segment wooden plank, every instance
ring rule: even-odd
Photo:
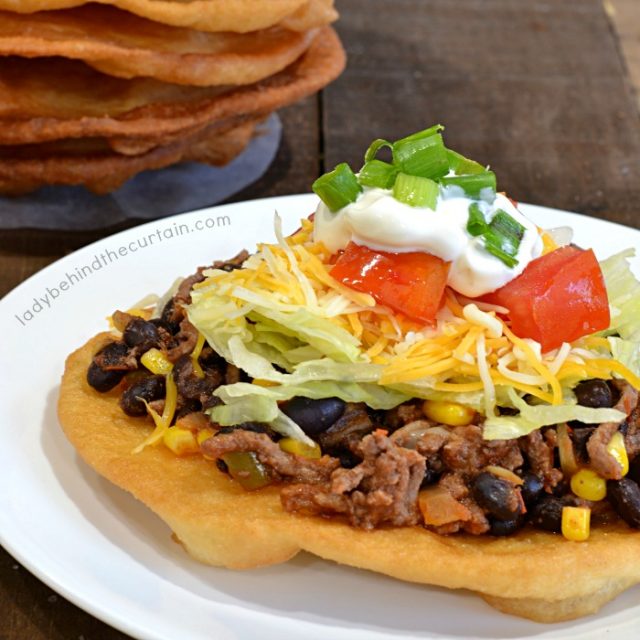
[[[628,71],[629,78],[633,86],[638,107],[640,108],[640,2],[636,0],[604,0],[605,9],[613,23]]]
[[[386,0],[352,0],[340,4],[343,17],[338,29],[347,45],[349,61],[346,73],[324,93],[326,165],[330,167],[345,159],[358,168],[368,143],[375,137],[396,138],[438,122],[447,126],[446,137],[449,146],[491,166],[498,174],[499,186],[519,200],[596,215],[630,225],[637,225],[637,203],[640,199],[640,121],[615,38],[599,0],[569,0],[562,2],[507,0],[396,0],[390,12]]]

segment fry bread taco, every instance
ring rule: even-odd
[[[141,500],[170,525],[177,539],[194,558],[210,564],[243,569],[284,562],[303,549],[330,560],[414,582],[472,590],[501,611],[548,623],[591,614],[640,578],[640,416],[640,286],[628,267],[628,249],[599,263],[590,249],[573,246],[569,229],[542,230],[523,216],[514,202],[498,191],[494,173],[444,146],[439,125],[397,141],[375,140],[356,175],[345,163],[313,183],[321,203],[295,234],[285,238],[276,215],[276,241],[197,270],[151,307],[114,312],[113,330],[96,336],[67,359],[58,413],[65,433],[80,454],[96,471]],[[391,163],[378,158],[389,146]]]

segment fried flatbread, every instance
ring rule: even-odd
[[[112,7],[93,4],[72,9],[24,14],[0,11],[0,57],[13,55],[28,58],[59,56],[83,61],[104,73],[122,78],[149,77],[171,83],[199,86],[251,84],[277,73],[296,60],[308,47],[316,31],[294,31],[277,26],[250,34],[238,34],[229,32],[209,33],[163,25]]]
[[[86,383],[86,372],[93,354],[106,343],[108,334],[100,334],[68,358],[62,382],[58,410],[64,432],[82,458],[100,474],[132,494],[168,523],[183,546],[194,558],[205,563],[237,569],[244,569],[284,562],[302,550],[336,562],[381,573],[407,581],[475,591],[494,607],[509,613],[544,622],[567,620],[592,613],[625,589],[640,581],[640,532],[621,524],[595,529],[587,542],[577,543],[566,540],[561,536],[527,529],[509,537],[497,538],[462,535],[440,536],[419,527],[385,528],[368,532],[351,527],[340,520],[291,515],[281,509],[277,487],[247,493],[209,462],[198,456],[178,458],[163,447],[148,447],[138,454],[130,453],[151,431],[151,425],[143,419],[129,419],[119,408],[117,390],[101,395]]]
[[[242,152],[251,139],[256,126],[256,121],[248,121],[232,128],[222,128],[215,126],[140,155],[126,156],[113,152],[103,139],[82,139],[17,147],[0,147],[0,192],[9,195],[22,195],[45,185],[82,185],[98,194],[108,193],[118,188],[129,179],[141,171],[163,168],[179,162],[194,161],[217,166],[224,166]]]
[[[137,15],[160,23],[206,31],[229,31],[244,33],[264,29],[280,23],[286,28],[304,30],[332,21],[326,18],[333,10],[333,2],[329,0],[96,0],[101,4],[114,6]],[[0,0],[0,9],[21,13],[32,13],[41,11],[71,8],[87,4],[87,0]]]
[[[81,62],[59,58],[42,58],[30,60],[14,57],[0,58],[0,144],[25,144],[72,138],[103,137],[118,140],[120,152],[127,139],[134,139],[132,153],[139,153],[135,139],[145,139],[157,145],[186,132],[194,132],[215,122],[238,116],[255,117],[269,113],[319,90],[340,74],[345,65],[345,56],[338,37],[330,27],[325,27],[317,34],[308,50],[294,63],[279,73],[254,84],[238,87],[189,87],[148,79],[125,80],[101,74]]]

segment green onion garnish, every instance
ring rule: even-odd
[[[459,175],[448,177],[443,177],[440,182],[444,186],[456,186],[461,187],[466,195],[470,197],[477,198],[481,197],[481,192],[485,189],[489,189],[491,193],[495,195],[497,186],[495,173],[488,171],[481,173],[466,175]]]
[[[491,222],[488,229],[484,234],[486,249],[505,263],[507,266],[512,267],[519,263],[514,257],[517,253],[525,231],[524,225],[522,225],[504,210],[498,209]]]
[[[487,231],[489,227],[482,212],[478,203],[472,203],[469,207],[469,216],[467,224],[467,230],[469,234],[475,237],[481,235]]]
[[[399,201],[405,204],[415,207],[425,207],[435,210],[439,189],[438,184],[432,180],[423,177],[399,173],[393,187],[393,196]]]
[[[489,226],[492,231],[504,239],[504,243],[514,246],[512,255],[516,254],[525,231],[524,225],[522,225],[510,215],[502,209],[498,209]]]
[[[511,254],[507,252],[501,247],[499,238],[487,235],[485,237],[485,249],[490,253],[501,260],[505,264],[509,267],[512,268],[518,264],[518,260]]]
[[[312,185],[312,189],[332,212],[336,212],[351,203],[355,201],[362,190],[355,175],[347,163],[340,163],[334,170],[319,177]]]
[[[394,184],[398,171],[397,167],[391,164],[376,159],[368,161],[361,169],[358,175],[358,180],[361,185],[369,187],[375,187],[385,189],[390,189]]]
[[[502,209],[498,209],[491,221],[488,225],[478,203],[472,203],[469,207],[469,215],[467,223],[467,232],[474,237],[483,236],[485,250],[500,259],[506,265],[511,268],[518,264],[516,257],[525,229],[518,221]]]
[[[406,137],[396,142],[406,142],[413,141],[426,138],[434,135],[444,130],[444,125],[437,124],[427,129],[417,132]]]
[[[375,139],[370,145],[365,153],[364,159],[365,163],[369,162],[375,158],[379,150],[384,147],[388,147],[389,149],[393,149],[392,143],[384,139]]]
[[[435,133],[426,137],[415,138],[411,136],[393,143],[393,155],[394,163],[406,174],[437,180],[448,173],[449,167],[447,152],[440,134]]]
[[[477,174],[485,172],[487,169],[480,164],[454,151],[447,149],[449,168],[451,170],[458,175]]]

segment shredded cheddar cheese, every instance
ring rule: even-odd
[[[277,224],[277,244],[259,244],[258,251],[245,262],[242,269],[230,271],[213,270],[207,273],[207,280],[195,287],[215,286],[237,305],[237,312],[230,311],[229,319],[245,312],[255,303],[293,312],[301,306],[345,330],[358,341],[362,361],[383,365],[379,383],[383,385],[425,385],[434,391],[460,393],[483,392],[485,415],[495,415],[498,387],[511,387],[553,405],[563,403],[563,388],[587,377],[610,378],[616,375],[640,388],[640,379],[620,363],[613,359],[609,342],[604,338],[591,336],[543,354],[539,343],[516,336],[499,314],[507,311],[500,307],[466,299],[447,288],[444,307],[439,312],[434,326],[424,326],[377,304],[371,295],[353,290],[333,278],[330,273],[332,256],[324,245],[313,240],[313,223],[305,219],[300,230],[286,239]]]

